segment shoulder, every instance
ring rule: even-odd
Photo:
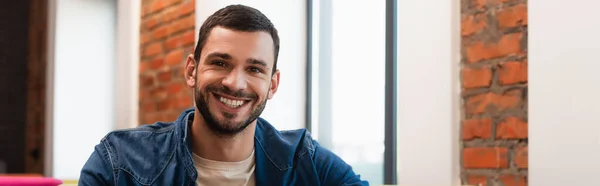
[[[320,145],[311,135],[309,131],[305,129],[289,130],[277,130],[271,125],[263,119],[259,118],[257,126],[256,136],[260,146],[265,152],[268,157],[282,170],[293,167],[294,160],[298,160],[308,158],[312,161],[303,161],[310,165],[305,167],[311,167],[322,180],[323,185],[368,185],[368,182],[361,180],[359,175],[354,172],[351,166],[334,153],[326,148]]]
[[[285,141],[289,143],[287,144],[294,144],[290,147],[292,148],[296,148],[297,150],[296,154],[297,156],[301,156],[306,155],[313,156],[314,154],[315,149],[318,144],[312,137],[310,132],[308,130],[304,129],[296,129],[294,130],[280,130],[279,132],[284,140]]]
[[[257,147],[264,151],[267,156],[281,169],[291,168],[298,157],[302,157],[308,155],[310,156],[314,154],[315,144],[313,139],[310,134],[310,132],[305,129],[285,130],[278,130],[268,122],[262,118],[258,118],[255,135],[255,140],[257,143]]]
[[[112,131],[106,135],[104,137],[100,142],[113,148],[108,150],[115,150],[120,153],[127,152],[125,149],[130,149],[133,147],[147,147],[143,149],[161,146],[173,140],[167,139],[174,136],[175,128],[174,123],[158,122],[157,123],[144,125],[133,128],[128,129],[124,129]],[[135,150],[141,150],[140,148]]]
[[[296,149],[300,148],[300,151],[306,150],[310,151],[314,151],[314,141],[309,131],[305,129],[283,130],[278,130],[266,120],[262,118],[258,118],[256,133],[256,138],[257,136],[259,142],[263,143],[267,143],[283,147],[286,147],[283,149]]]
[[[163,167],[167,166],[169,159],[175,152],[180,140],[177,140],[175,123],[168,123],[158,122],[150,125],[143,125],[135,128],[112,131],[103,138],[98,146],[100,148],[105,148],[107,157],[114,169],[125,171],[129,173],[141,183],[150,183],[154,176],[159,175],[160,171]]]

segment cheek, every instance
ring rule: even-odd
[[[266,82],[263,80],[261,80],[253,85],[253,90],[257,95],[263,99],[267,98],[268,95],[270,90],[270,82]]]
[[[220,83],[219,80],[218,75],[214,74],[216,73],[208,72],[205,72],[197,74],[196,83],[196,88],[201,89],[201,90],[205,88],[209,85],[211,84]]]

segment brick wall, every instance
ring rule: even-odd
[[[184,109],[192,106],[191,90],[186,87],[183,77],[183,68],[187,55],[193,53],[196,32],[194,31],[195,21],[195,0],[142,0],[142,8],[140,38],[140,61],[139,114],[140,124],[146,124],[153,123],[157,121],[170,121],[175,120]]]
[[[462,53],[461,74],[462,84],[461,169],[461,175],[463,182],[469,184],[519,186],[527,185],[528,153],[527,147],[528,143],[527,92],[527,0],[461,0],[461,18]]]

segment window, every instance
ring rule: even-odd
[[[310,89],[309,106],[310,128],[314,136],[322,145],[331,150],[352,166],[356,172],[360,174],[362,179],[368,180],[372,185],[380,185],[384,183],[384,166],[386,115],[386,1],[371,1],[367,3],[362,1],[324,0],[309,0],[309,75],[308,80]]]

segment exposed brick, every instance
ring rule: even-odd
[[[150,94],[152,98],[152,99],[157,100],[161,100],[166,98],[168,94],[165,88],[161,86],[154,88],[150,90]]]
[[[508,159],[507,157],[508,149],[499,147],[491,148],[487,148],[476,147],[472,148],[467,148],[463,149],[463,159],[462,161],[464,168],[472,168],[476,169],[487,168],[508,168]]]
[[[527,0],[462,0],[461,5],[461,42],[462,66],[460,74],[461,78],[461,88],[463,97],[461,108],[463,118],[461,122],[461,139],[463,151],[461,155],[461,167],[462,183],[473,185],[479,184],[493,186],[527,186],[528,162],[527,149],[528,145],[527,102],[528,74],[527,51],[528,23]]]
[[[520,43],[522,36],[521,32],[514,34],[510,34],[503,36],[495,43],[488,43],[481,41],[476,42],[465,48],[466,52],[465,51],[468,63],[474,63],[483,60],[495,58],[519,53],[521,50]]]
[[[171,103],[173,103],[172,99],[168,98],[167,99],[160,101],[156,104],[157,110],[162,111],[170,110],[173,106],[173,104]]]
[[[149,65],[149,69],[156,70],[162,67],[163,67],[164,62],[163,58],[157,58],[159,59],[152,60]]]
[[[139,64],[139,70],[140,72],[144,72],[148,70],[149,68],[149,62],[141,61]]]
[[[181,66],[172,66],[170,69],[170,70],[174,77],[173,78],[173,79],[178,81],[185,82],[183,70],[184,69],[183,65],[179,65]]]
[[[168,50],[188,46],[195,44],[195,35],[196,37],[194,30],[190,30],[181,34],[169,37],[165,42],[165,49]]]
[[[474,119],[464,120],[462,124],[462,139],[465,140],[469,140],[477,138],[486,139],[490,138],[491,136],[492,130],[492,119],[488,118],[484,118],[486,119]]]
[[[185,89],[186,85],[182,82],[177,82],[173,83],[168,86],[167,85],[167,90],[168,94],[172,95],[177,94],[183,90]]]
[[[185,109],[189,108],[193,106],[192,97],[190,96],[184,95],[186,96],[180,96],[177,98],[177,102],[175,106],[175,109]]]
[[[179,31],[187,29],[194,28],[195,24],[194,20],[195,22],[194,16],[187,16],[177,20],[173,21],[168,27],[167,34],[170,35]]]
[[[156,110],[156,104],[154,102],[150,101],[142,101],[141,105],[142,109],[142,112],[152,112]]]
[[[146,6],[142,5],[141,10],[141,17],[139,18],[143,18],[142,19],[146,17],[150,12],[149,10],[149,6]],[[143,1],[142,4],[144,4]]]
[[[513,108],[517,105],[518,105],[521,100],[522,95],[522,91],[519,89],[514,89],[512,90],[506,91],[503,95],[498,97],[499,98],[495,100],[498,102],[494,103],[500,108],[500,112],[501,111],[508,109]]]
[[[491,85],[492,79],[492,72],[489,66],[484,66],[486,67],[470,68],[463,68],[462,73],[462,77],[463,87],[467,89],[474,88],[488,87]]]
[[[182,65],[185,58],[184,54],[188,54],[192,51],[196,33],[194,29],[195,23],[195,17],[194,13],[195,5],[195,0],[143,0],[142,3],[140,38],[140,66],[139,107],[140,111],[139,119],[143,125],[160,121],[171,121],[176,119],[182,110],[189,108],[193,105],[191,92],[183,80],[182,69]]]
[[[475,186],[487,186],[487,179],[489,179],[485,176],[475,175],[469,175],[471,176],[467,176],[467,184]]]
[[[506,8],[497,12],[497,14],[496,14],[500,28],[509,28],[513,27],[526,25],[528,24],[527,5],[523,4],[520,4],[513,7]]]
[[[168,2],[165,0],[154,0],[149,6],[148,13],[154,13],[159,11],[166,7]]]
[[[164,27],[159,27],[152,32],[152,34],[153,38],[158,40],[163,38],[167,36],[167,27],[166,27],[162,26]]]
[[[195,9],[195,0],[190,0],[190,1],[183,3],[180,6],[180,15],[185,15],[191,13],[193,13]]]
[[[169,114],[167,111],[162,111],[159,113],[157,113],[157,121],[166,122],[171,121],[173,121],[177,118],[169,118],[170,115]]]
[[[178,35],[174,35],[176,36],[172,36],[165,40],[164,45],[165,50],[169,50],[174,49],[180,47],[181,39],[182,36]]]
[[[488,1],[489,0],[473,0],[473,4],[475,5],[475,8],[479,9],[483,9],[485,8]]]
[[[524,176],[510,175],[502,175],[504,176],[500,176],[499,179],[502,183],[505,186],[526,186],[527,184],[526,179]]]
[[[142,75],[141,77],[140,75],[140,85],[146,87],[153,86],[155,82],[154,78],[151,76]]]
[[[506,117],[497,127],[497,133],[496,137],[499,139],[523,139],[528,138],[528,123],[516,117]]]
[[[518,169],[519,168],[524,168],[524,169],[528,168],[528,147],[526,146],[524,147],[517,147],[515,150],[515,157],[514,161]]]
[[[165,58],[166,63],[170,66],[179,65],[184,63],[182,63],[183,59],[183,49],[176,49],[178,50],[174,50],[168,53]]]
[[[148,33],[144,33],[146,34],[140,34],[140,45],[142,45],[142,46],[150,42],[151,40],[152,39],[150,34]]]
[[[165,113],[165,117],[167,121],[172,121],[176,120],[181,113],[179,110],[175,110],[177,111],[171,111]],[[173,110],[175,108],[171,107],[171,109],[169,110]],[[171,102],[171,106],[173,105],[174,102]]]
[[[145,90],[141,90],[139,91],[138,92],[138,96],[139,102],[150,101],[151,101],[150,97],[151,99],[150,91]],[[140,86],[143,87],[145,86]],[[147,85],[146,87],[148,87]],[[143,110],[142,108],[141,110]]]
[[[521,62],[511,61],[509,62],[505,62],[500,64],[498,71],[499,74],[498,78],[500,84],[503,85],[507,85],[520,83],[524,83],[528,81],[528,64],[525,62]]]
[[[146,18],[142,23],[142,27],[147,29],[151,29],[158,25],[159,21],[157,18],[149,17],[150,18]]]
[[[149,45],[144,48],[144,56],[142,57],[149,57],[158,54],[162,52],[162,47],[160,43],[154,43]]]
[[[181,2],[183,0],[166,0],[169,1],[167,5],[168,6],[170,6]]]
[[[495,7],[499,6],[504,3],[508,2],[510,0],[472,0],[474,5],[476,9],[483,10],[487,8]]]
[[[479,14],[476,16],[471,15],[464,18],[461,22],[461,32],[462,36],[467,36],[478,32],[487,26],[484,14]]]
[[[185,46],[196,43],[195,42],[195,37],[196,35],[193,29],[182,34],[180,40],[181,38],[181,45],[184,46]]]
[[[471,114],[479,114],[483,113],[487,111],[502,111],[507,109],[514,108],[519,104],[520,100],[520,92],[511,91],[504,94],[498,94],[490,92],[476,95],[466,98],[465,109],[466,113]]]
[[[164,23],[170,22],[170,21],[175,19],[179,17],[181,14],[181,13],[178,8],[174,7],[172,7],[164,10],[161,17],[161,21]]]
[[[150,124],[156,122],[157,115],[153,112],[142,112],[140,116],[140,123],[143,124]]]
[[[169,71],[162,71],[164,72],[159,72],[157,76],[159,82],[163,83],[168,82],[170,82],[172,78],[172,73]]]

